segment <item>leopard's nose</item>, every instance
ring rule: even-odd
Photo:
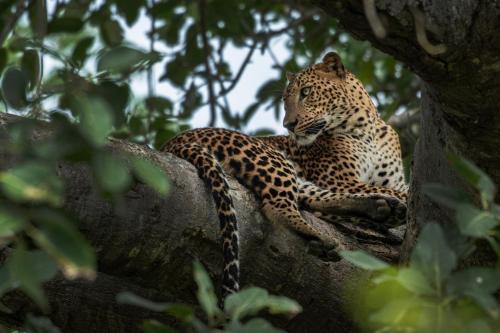
[[[283,126],[290,131],[293,132],[295,127],[296,127],[297,123],[297,121],[292,122],[284,123]]]

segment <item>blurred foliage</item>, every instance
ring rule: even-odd
[[[220,332],[243,333],[257,332],[262,333],[284,333],[285,331],[274,327],[264,319],[254,317],[264,311],[274,315],[285,315],[291,318],[302,311],[302,307],[296,302],[286,297],[269,295],[267,291],[256,287],[246,288],[230,295],[224,300],[223,311],[218,305],[218,300],[211,280],[204,268],[199,262],[194,262],[194,277],[198,287],[197,297],[200,307],[203,312],[203,320],[197,317],[194,308],[190,305],[174,303],[157,303],[128,292],[123,292],[117,296],[118,302],[133,305],[156,312],[161,312],[177,319],[182,326],[182,332],[186,331],[200,333]],[[155,333],[159,332],[170,333],[175,333],[180,331],[155,320],[146,320],[142,327],[144,333]]]
[[[368,282],[354,285],[355,299],[351,305],[355,321],[367,332],[428,332],[487,333],[500,332],[500,306],[497,300],[500,287],[500,206],[493,201],[496,188],[490,177],[470,162],[450,153],[448,160],[478,194],[481,200],[475,205],[469,195],[459,189],[451,189],[438,184],[429,184],[423,189],[434,202],[455,211],[457,226],[448,225],[444,229],[441,224],[431,223],[424,225],[412,254],[408,265],[397,267],[392,266],[364,252],[358,251],[347,251],[340,253],[344,258],[356,265],[372,272]],[[469,266],[463,265],[471,255],[475,255],[476,245],[481,242],[484,246],[489,244],[492,252],[496,254],[497,261],[495,267]]]
[[[6,127],[9,138],[8,153],[15,156],[16,165],[0,171],[0,245],[11,252],[6,263],[0,267],[0,296],[18,287],[44,309],[49,306],[40,286],[60,270],[67,278],[94,277],[96,261],[92,248],[77,230],[77,221],[63,210],[65,185],[58,172],[59,167],[69,163],[84,163],[88,165],[96,187],[103,196],[115,203],[122,201],[122,194],[138,179],[163,194],[168,191],[168,181],[161,171],[149,161],[132,157],[119,157],[110,153],[104,144],[109,136],[126,139],[157,148],[178,132],[189,128],[188,122],[199,112],[208,112],[209,126],[221,121],[229,127],[244,130],[259,112],[273,112],[277,120],[282,116],[281,93],[286,83],[285,71],[296,71],[313,62],[332,47],[341,54],[347,67],[359,76],[376,102],[384,118],[414,109],[418,94],[417,81],[401,64],[340,31],[335,22],[321,11],[301,1],[225,0],[169,1],[151,0],[1,0],[0,5],[0,110],[24,116],[24,120]],[[249,87],[256,90],[254,101],[245,110],[234,110],[227,99],[237,85],[245,86],[244,73],[258,51],[274,60],[273,68],[266,68],[261,87]],[[33,142],[34,129],[40,126],[34,119],[51,122],[51,130]],[[145,41],[130,40],[130,30],[139,25],[146,29]],[[51,323],[33,316],[26,324],[49,331]],[[146,75],[147,95],[140,95],[131,88],[135,82],[143,82]],[[239,322],[238,317],[233,325],[255,325],[263,330],[273,330],[260,321]],[[246,296],[260,295],[266,299],[265,308],[275,299],[260,290],[250,290]],[[281,44],[288,52],[287,59],[278,59],[273,52]],[[155,86],[168,87],[169,94],[156,94]],[[271,134],[273,129],[261,128],[252,134]],[[237,65],[232,56],[237,53],[245,55]],[[238,301],[234,295],[235,309],[239,309]],[[9,310],[0,304],[2,312]]]
[[[165,140],[186,127],[185,123],[199,112],[209,113],[208,125],[212,126],[222,121],[226,126],[243,130],[258,112],[273,111],[277,120],[282,116],[281,93],[286,83],[285,72],[298,70],[314,62],[328,50],[333,49],[340,53],[346,66],[359,76],[376,102],[383,117],[387,119],[396,112],[400,113],[416,107],[418,88],[417,80],[400,63],[370,47],[368,43],[355,40],[337,28],[337,23],[318,9],[300,0],[277,1],[173,0],[137,0],[133,1],[113,0],[60,0],[54,1],[32,0],[16,22],[8,38],[1,40],[0,57],[0,70],[6,68],[3,77],[3,97],[11,109],[20,110],[45,119],[51,112],[70,111],[68,99],[76,92],[87,95],[95,95],[110,104],[115,127],[113,135],[153,145],[158,148]],[[228,97],[237,85],[246,86],[241,78],[258,52],[274,60],[273,68],[266,68],[261,87],[250,87],[244,90],[256,91],[254,101],[245,110],[234,110],[228,101]],[[20,0],[5,0],[0,7],[0,22],[10,23],[16,16],[17,4],[28,2]],[[144,72],[148,74],[148,96],[135,95],[130,88],[132,82],[140,81]],[[144,31],[147,42],[129,39],[131,29],[139,25]],[[278,48],[288,51],[287,59],[277,59],[273,52]],[[171,94],[156,95],[154,87],[160,84]],[[137,43],[148,45],[148,49],[138,48]],[[269,133],[268,127],[255,132]],[[239,64],[232,57],[243,57]]]

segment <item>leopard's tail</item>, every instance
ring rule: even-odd
[[[223,169],[213,154],[205,147],[195,142],[179,142],[175,138],[165,145],[162,150],[173,154],[193,164],[196,168],[200,177],[207,183],[211,190],[220,222],[220,227],[223,255],[224,265],[222,281],[222,300],[229,294],[239,290],[239,238],[238,229],[235,211],[232,199],[229,193],[229,187]]]

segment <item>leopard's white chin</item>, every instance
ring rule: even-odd
[[[316,139],[318,135],[310,135],[306,136],[296,135],[295,133],[291,132],[289,132],[289,135],[296,141],[299,146],[307,146],[313,143]]]

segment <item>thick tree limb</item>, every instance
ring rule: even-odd
[[[402,256],[407,258],[421,226],[428,221],[438,221],[442,223],[454,223],[449,211],[434,204],[421,192],[422,184],[436,182],[455,187],[466,188],[444,157],[446,151],[455,152],[472,160],[489,174],[496,183],[500,185],[500,138],[500,60],[498,56],[500,48],[500,7],[497,1],[455,0],[379,0],[375,1],[378,16],[382,18],[388,35],[382,39],[376,38],[364,12],[362,0],[314,0],[329,15],[336,17],[345,28],[360,39],[368,40],[376,47],[402,61],[423,79],[421,133],[415,152],[409,209],[409,227]],[[432,55],[422,47],[423,28],[429,43],[446,45],[446,52]],[[416,9],[419,13],[418,22],[414,21],[413,13]],[[491,255],[481,259],[477,258],[483,262],[491,261]]]
[[[153,315],[138,308],[118,305],[114,298],[119,291],[128,290],[156,300],[195,303],[195,288],[191,270],[193,259],[200,259],[218,284],[222,263],[222,257],[218,240],[218,222],[211,196],[191,165],[172,156],[164,156],[143,146],[111,139],[109,149],[115,154],[131,154],[152,160],[168,173],[173,188],[167,197],[161,197],[143,184],[137,183],[125,196],[123,204],[117,208],[102,199],[94,189],[87,167],[80,165],[60,165],[59,174],[67,180],[66,209],[81,220],[80,229],[95,247],[98,257],[98,272],[96,281],[66,281],[60,276],[45,285],[52,311],[48,316],[66,332],[138,332],[137,323]],[[277,322],[291,332],[353,332],[353,325],[343,308],[344,287],[359,275],[360,271],[344,261],[331,262],[308,253],[307,242],[282,225],[272,225],[260,215],[258,205],[249,191],[233,180],[231,185],[240,227],[241,240],[242,282],[244,286],[256,285],[267,288],[274,293],[289,296],[299,301],[305,308],[304,312],[289,322],[283,320]],[[356,235],[359,241],[345,235],[326,223],[315,219],[313,224],[336,237],[345,249],[365,248],[391,262],[397,261],[400,239],[394,236],[385,236],[358,228]],[[18,325],[27,312],[36,311],[32,304],[19,293],[13,292],[4,297],[1,301],[15,311],[13,315],[0,314],[0,322]],[[16,118],[0,113],[0,169],[10,165],[11,159],[5,150],[5,139],[2,124]],[[9,253],[4,251],[2,262]]]

